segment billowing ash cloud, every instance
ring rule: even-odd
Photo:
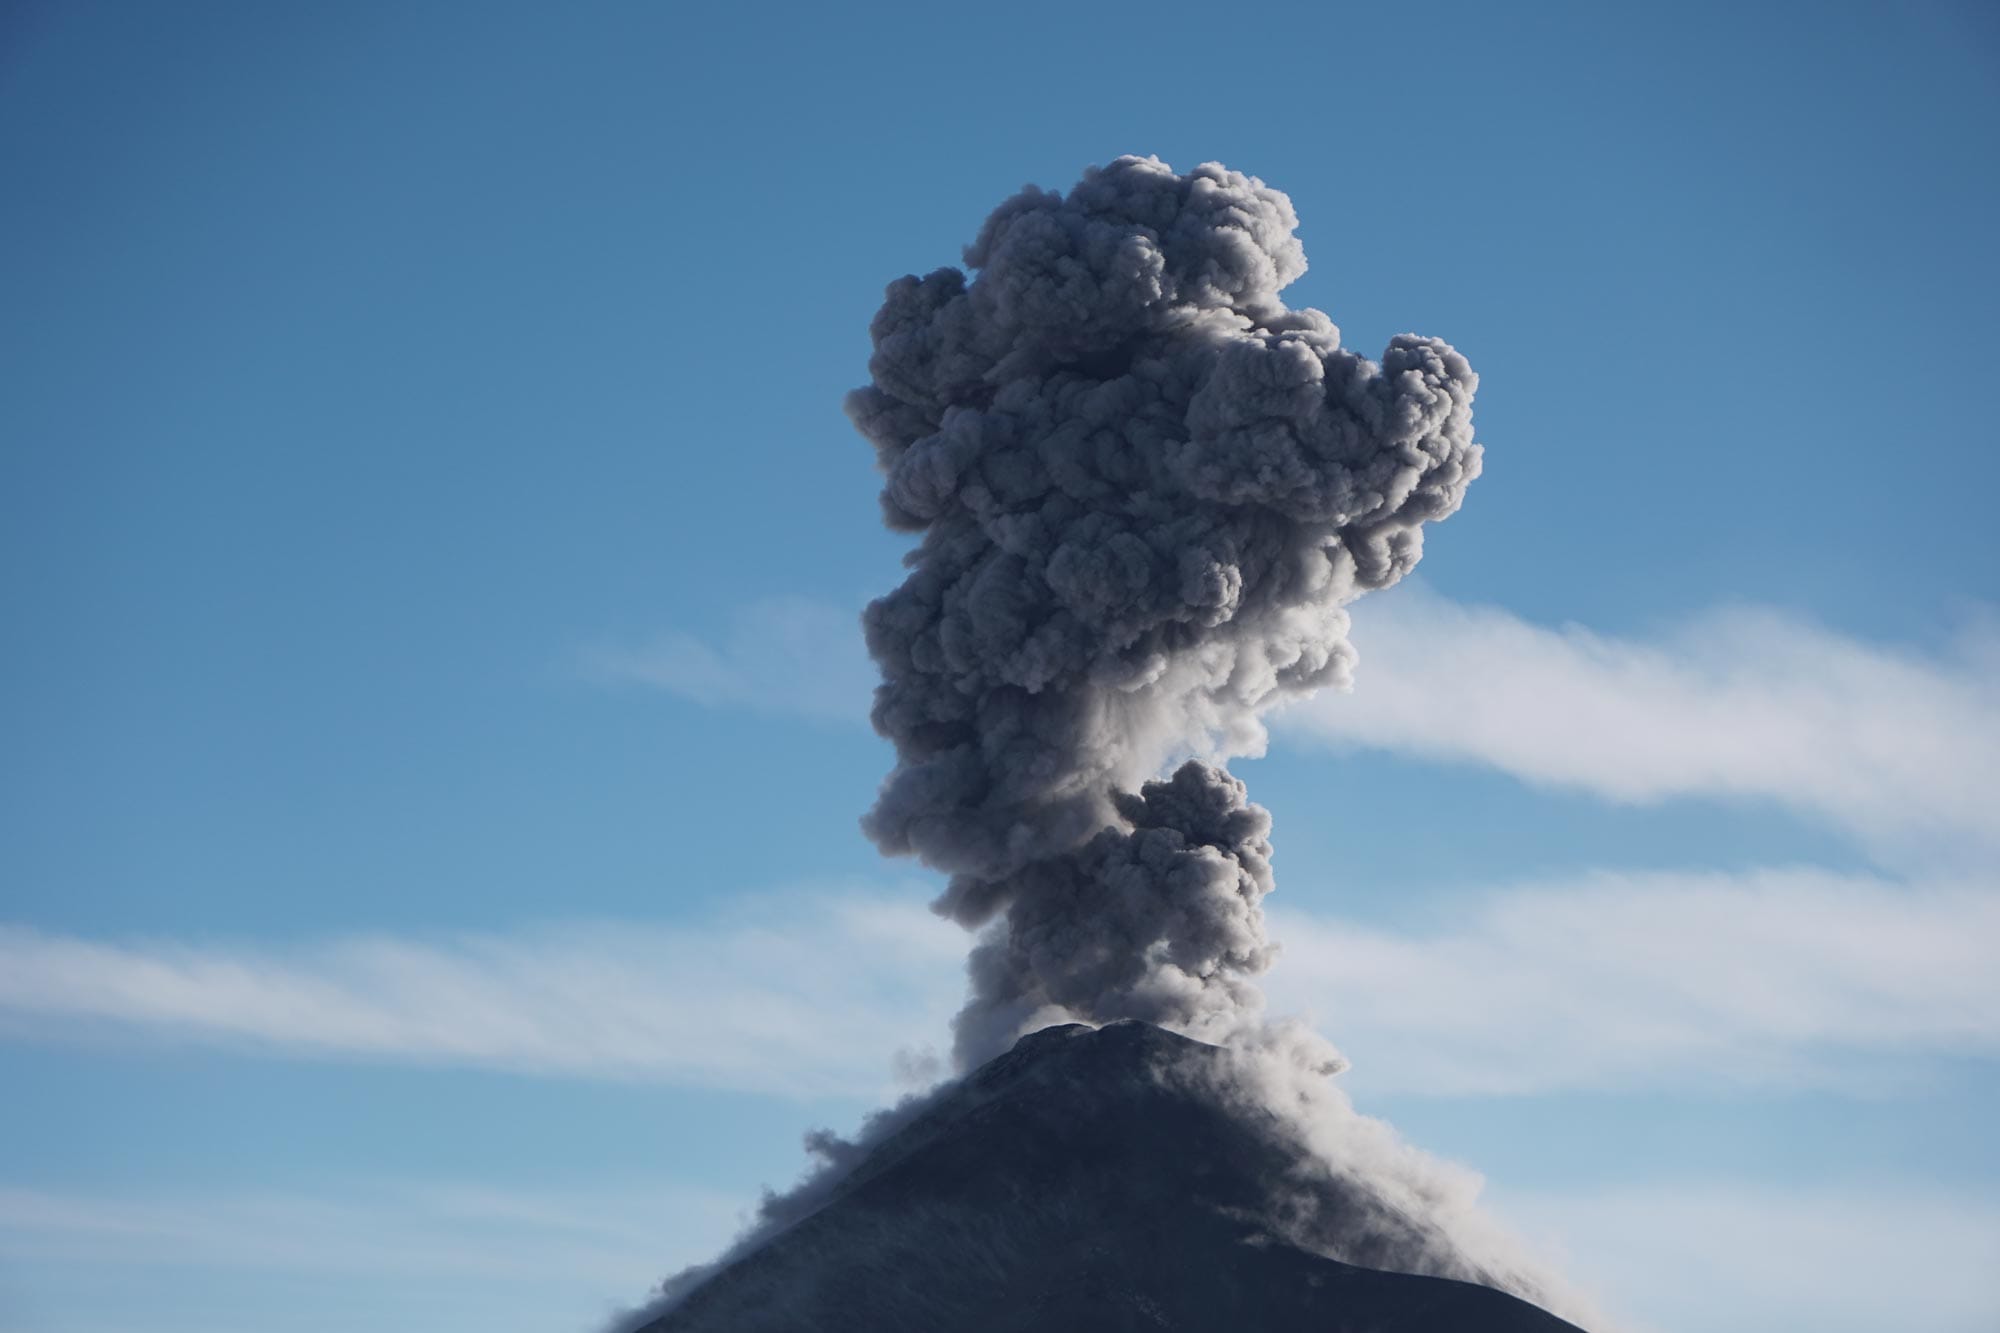
[[[1462,356],[1438,339],[1398,335],[1377,363],[1344,348],[1324,313],[1285,307],[1278,293],[1306,270],[1289,199],[1255,179],[1210,163],[1182,176],[1155,158],[1126,157],[1087,173],[1068,195],[1028,188],[996,209],[965,253],[967,266],[894,282],[873,325],[872,383],[849,396],[848,413],[879,452],[887,523],[922,535],[904,584],[867,608],[866,640],[883,673],[873,717],[899,758],[864,824],[885,853],[913,854],[952,877],[937,908],[968,927],[989,927],[972,957],[973,996],[956,1023],[959,1061],[975,1064],[1050,1021],[1138,1018],[1215,1040],[1246,1027],[1260,1006],[1252,978],[1272,960],[1258,903],[1270,889],[1268,817],[1214,761],[1262,749],[1261,710],[1347,676],[1353,659],[1344,604],[1409,572],[1422,554],[1422,524],[1452,514],[1481,464],[1469,417],[1476,377]],[[1190,757],[1167,781],[1149,781],[1176,757]]]
[[[889,524],[921,534],[904,584],[867,609],[866,640],[883,673],[873,717],[899,759],[865,825],[880,846],[950,872],[938,910],[982,934],[970,958],[971,997],[956,1021],[959,1064],[976,1065],[1049,1024],[1136,1019],[1224,1045],[1214,1056],[1168,1058],[1151,1076],[1187,1082],[1271,1151],[1245,1184],[1259,1225],[1306,1250],[1360,1265],[1485,1282],[1603,1327],[1588,1304],[1512,1244],[1476,1207],[1477,1180],[1407,1147],[1384,1125],[1357,1114],[1328,1075],[1339,1057],[1301,1023],[1265,1023],[1255,977],[1273,961],[1260,904],[1272,887],[1268,816],[1218,764],[1263,746],[1260,711],[1348,674],[1346,603],[1409,572],[1422,552],[1422,524],[1453,513],[1480,464],[1469,415],[1476,378],[1462,357],[1436,339],[1396,337],[1378,364],[1344,349],[1323,313],[1285,308],[1277,293],[1305,270],[1289,200],[1252,178],[1208,164],[1183,177],[1155,159],[1126,157],[1087,175],[1067,196],[1029,188],[996,210],[965,254],[974,277],[953,268],[893,283],[874,325],[873,383],[849,396],[849,413],[880,454]],[[693,1290],[839,1200],[878,1148],[939,1107],[979,1095],[978,1075],[932,1089],[872,1118],[853,1142],[822,1133],[808,1141],[821,1166],[790,1192],[768,1197],[754,1225],[720,1260],[669,1279],[658,1302],[614,1326],[621,1332],[711,1325],[666,1322]],[[938,1216],[911,1216],[900,1244],[987,1271],[993,1253],[930,1236]]]

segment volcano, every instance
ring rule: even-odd
[[[1469,1263],[1429,1262],[1455,1277],[1385,1270],[1396,1256],[1442,1253],[1426,1223],[1310,1155],[1274,1113],[1230,1092],[1227,1052],[1144,1023],[1045,1028],[946,1088],[868,1148],[788,1224],[743,1245],[704,1273],[687,1275],[664,1305],[624,1326],[636,1333],[1109,1333],[1231,1329],[1287,1333],[1579,1333],[1575,1325],[1481,1282]]]

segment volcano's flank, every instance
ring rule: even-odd
[[[1361,1181],[1343,1179],[1289,1143],[1279,1117],[1227,1092],[1227,1052],[1148,1025],[1125,1021],[1098,1030],[1077,1024],[1044,1029],[939,1093],[898,1131],[881,1138],[805,1215],[720,1262],[662,1315],[630,1326],[638,1333],[836,1333],[1014,1333],[1116,1333],[1120,1330],[1228,1329],[1325,1333],[1558,1333],[1575,1327],[1517,1298],[1472,1282],[1371,1269],[1370,1255],[1404,1253],[1424,1222],[1392,1210]],[[1308,1233],[1348,1263],[1303,1247]]]

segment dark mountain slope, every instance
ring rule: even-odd
[[[1379,1238],[1381,1259],[1393,1262],[1400,1238],[1421,1228],[1325,1173],[1316,1178],[1270,1117],[1216,1093],[1212,1079],[1222,1052],[1142,1023],[1094,1029],[1071,1026],[1037,1032],[944,1093],[920,1115],[877,1144],[809,1215],[728,1261],[666,1313],[635,1326],[647,1333],[1116,1333],[1126,1330],[1260,1330],[1283,1333],[1575,1333],[1574,1326],[1514,1297],[1473,1283],[1384,1271],[1334,1261],[1287,1242],[1303,1212],[1322,1235],[1329,1215],[1349,1214],[1351,1239]],[[1364,1243],[1341,1246],[1351,1258],[1370,1250]]]

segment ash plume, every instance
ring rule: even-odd
[[[1345,603],[1400,579],[1421,557],[1423,524],[1452,514],[1481,464],[1469,417],[1476,377],[1462,356],[1438,339],[1398,335],[1377,363],[1344,348],[1324,313],[1285,307],[1278,293],[1306,270],[1290,200],[1254,178],[1209,163],[1181,176],[1156,158],[1124,157],[1088,172],[1067,195],[1029,187],[994,210],[956,268],[893,282],[873,325],[872,383],[848,396],[847,413],[878,451],[888,525],[922,535],[902,585],[866,609],[866,641],[883,674],[872,716],[898,757],[864,826],[886,854],[912,854],[951,877],[936,909],[982,935],[971,960],[972,995],[956,1022],[956,1056],[964,1068],[1000,1052],[1022,1033],[1056,1022],[1140,1019],[1215,1041],[1256,1022],[1261,1006],[1253,978],[1273,960],[1259,904],[1271,887],[1267,815],[1217,763],[1263,748],[1261,711],[1323,685],[1345,683],[1353,661]]]
[[[854,1140],[819,1132],[806,1141],[819,1166],[789,1192],[769,1195],[748,1230],[717,1261],[677,1274],[615,1333],[742,1328],[736,1299],[760,1303],[770,1327],[821,1327],[859,1266],[914,1300],[963,1300],[984,1281],[1023,1278],[1019,1253],[1127,1196],[1130,1179],[1074,1199],[1005,1179],[988,1207],[950,1194],[960,1169],[939,1172],[932,1211],[869,1210],[870,1186],[932,1148],[993,1129],[985,1112],[1010,1078],[1044,1079],[1022,1103],[1064,1131],[1120,1105],[1132,1112],[1133,1181],[1240,1139],[1247,1154],[1195,1174],[1237,1192],[1220,1212],[1304,1253],[1375,1269],[1485,1284],[1603,1329],[1591,1303],[1523,1252],[1477,1208],[1478,1177],[1424,1155],[1354,1108],[1329,1078],[1344,1062],[1303,1023],[1266,1021],[1256,978],[1274,961],[1260,902],[1273,889],[1269,817],[1221,763],[1264,747],[1263,711],[1350,675],[1347,602],[1399,580],[1421,557],[1423,524],[1452,514],[1481,466],[1469,415],[1477,376],[1441,340],[1398,335],[1377,363],[1345,349],[1326,315],[1278,299],[1305,268],[1290,201],[1254,178],[1208,163],[1183,176],[1155,158],[1122,157],[1060,194],[1029,187],[996,209],[965,253],[966,266],[893,282],[873,325],[872,382],[848,396],[847,412],[878,452],[888,524],[920,535],[904,582],[865,611],[866,642],[882,673],[872,717],[898,757],[863,825],[885,854],[911,854],[950,876],[935,909],[978,932],[953,1052],[962,1074],[870,1117]],[[1206,1128],[1179,1140],[1161,1128],[1165,1089],[1178,1088]],[[1151,1222],[1110,1220],[1080,1250],[1124,1253]],[[1055,1055],[1079,1031],[1133,1061],[1068,1065]],[[1235,1242],[1189,1248],[1175,1263],[1234,1262]],[[1018,1150],[977,1139],[980,1170]]]

